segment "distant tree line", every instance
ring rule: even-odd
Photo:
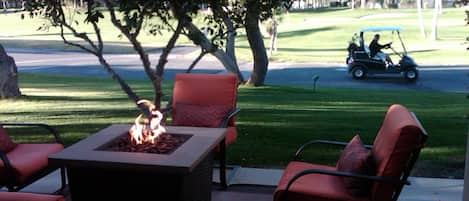
[[[297,9],[310,9],[330,7],[344,7],[367,8],[415,8],[417,0],[287,0],[285,2],[285,6],[288,10]],[[23,9],[24,5],[27,0],[0,0],[0,8],[4,9],[9,8],[14,8]],[[443,3],[443,7],[458,7],[465,6],[469,4],[469,0],[444,0]],[[64,0],[63,2],[68,6],[75,7],[84,7],[87,0]],[[433,8],[434,4],[434,0],[422,0],[422,8]]]
[[[13,8],[22,8],[20,9],[24,8],[24,5],[25,1],[23,0],[0,0],[1,2],[0,6],[2,9]]]
[[[20,9],[24,9],[25,3],[26,5],[27,0],[0,0],[1,1],[0,8],[5,9],[15,8]],[[86,0],[63,0],[64,4],[68,6],[79,7],[84,7],[86,2]]]
[[[418,0],[290,0],[288,6],[290,10],[307,9],[311,9],[329,7],[340,7],[363,8],[416,8],[416,4]],[[446,0],[442,2],[442,7],[459,7],[464,6],[468,4],[469,0]],[[422,8],[434,8],[435,0],[422,0]]]

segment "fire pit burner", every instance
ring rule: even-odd
[[[119,137],[107,144],[98,148],[97,150],[104,151],[130,152],[150,153],[159,154],[170,154],[190,138],[193,135],[183,134],[175,134],[165,133],[158,136],[155,145],[149,142],[145,142],[142,144],[137,144],[132,142],[128,134],[125,134]]]

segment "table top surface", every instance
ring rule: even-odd
[[[66,167],[83,168],[113,168],[152,171],[174,173],[189,173],[206,157],[211,153],[214,149],[224,138],[226,129],[222,128],[188,127],[184,127],[166,126],[167,133],[192,135],[189,139],[170,154],[160,154],[129,152],[109,151],[99,150],[103,145],[127,133],[131,126],[126,124],[114,124],[66,148],[62,151],[52,155],[49,158],[49,163],[57,165],[65,165]]]

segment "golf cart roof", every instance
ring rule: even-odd
[[[371,27],[366,27],[361,29],[360,32],[372,32],[389,31],[399,31],[403,30],[403,28],[399,26],[375,26]]]

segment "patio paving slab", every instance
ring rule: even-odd
[[[212,195],[212,201],[272,201],[272,196],[277,183],[284,171],[280,169],[271,169],[249,168],[241,167],[234,175],[230,186],[227,191],[222,189],[216,184],[213,186]],[[448,179],[434,178],[410,177],[411,186],[405,186],[403,191],[398,201],[461,201],[464,182],[462,179]],[[51,193],[55,192],[60,186],[59,171],[56,171],[22,190],[23,192]],[[213,171],[213,178],[214,182],[218,182],[218,168]],[[6,190],[5,188],[0,190]]]
[[[216,186],[212,187],[212,201],[273,201],[273,193],[276,187],[268,186],[242,185],[236,185],[234,186],[230,186],[227,190],[223,190]]]

